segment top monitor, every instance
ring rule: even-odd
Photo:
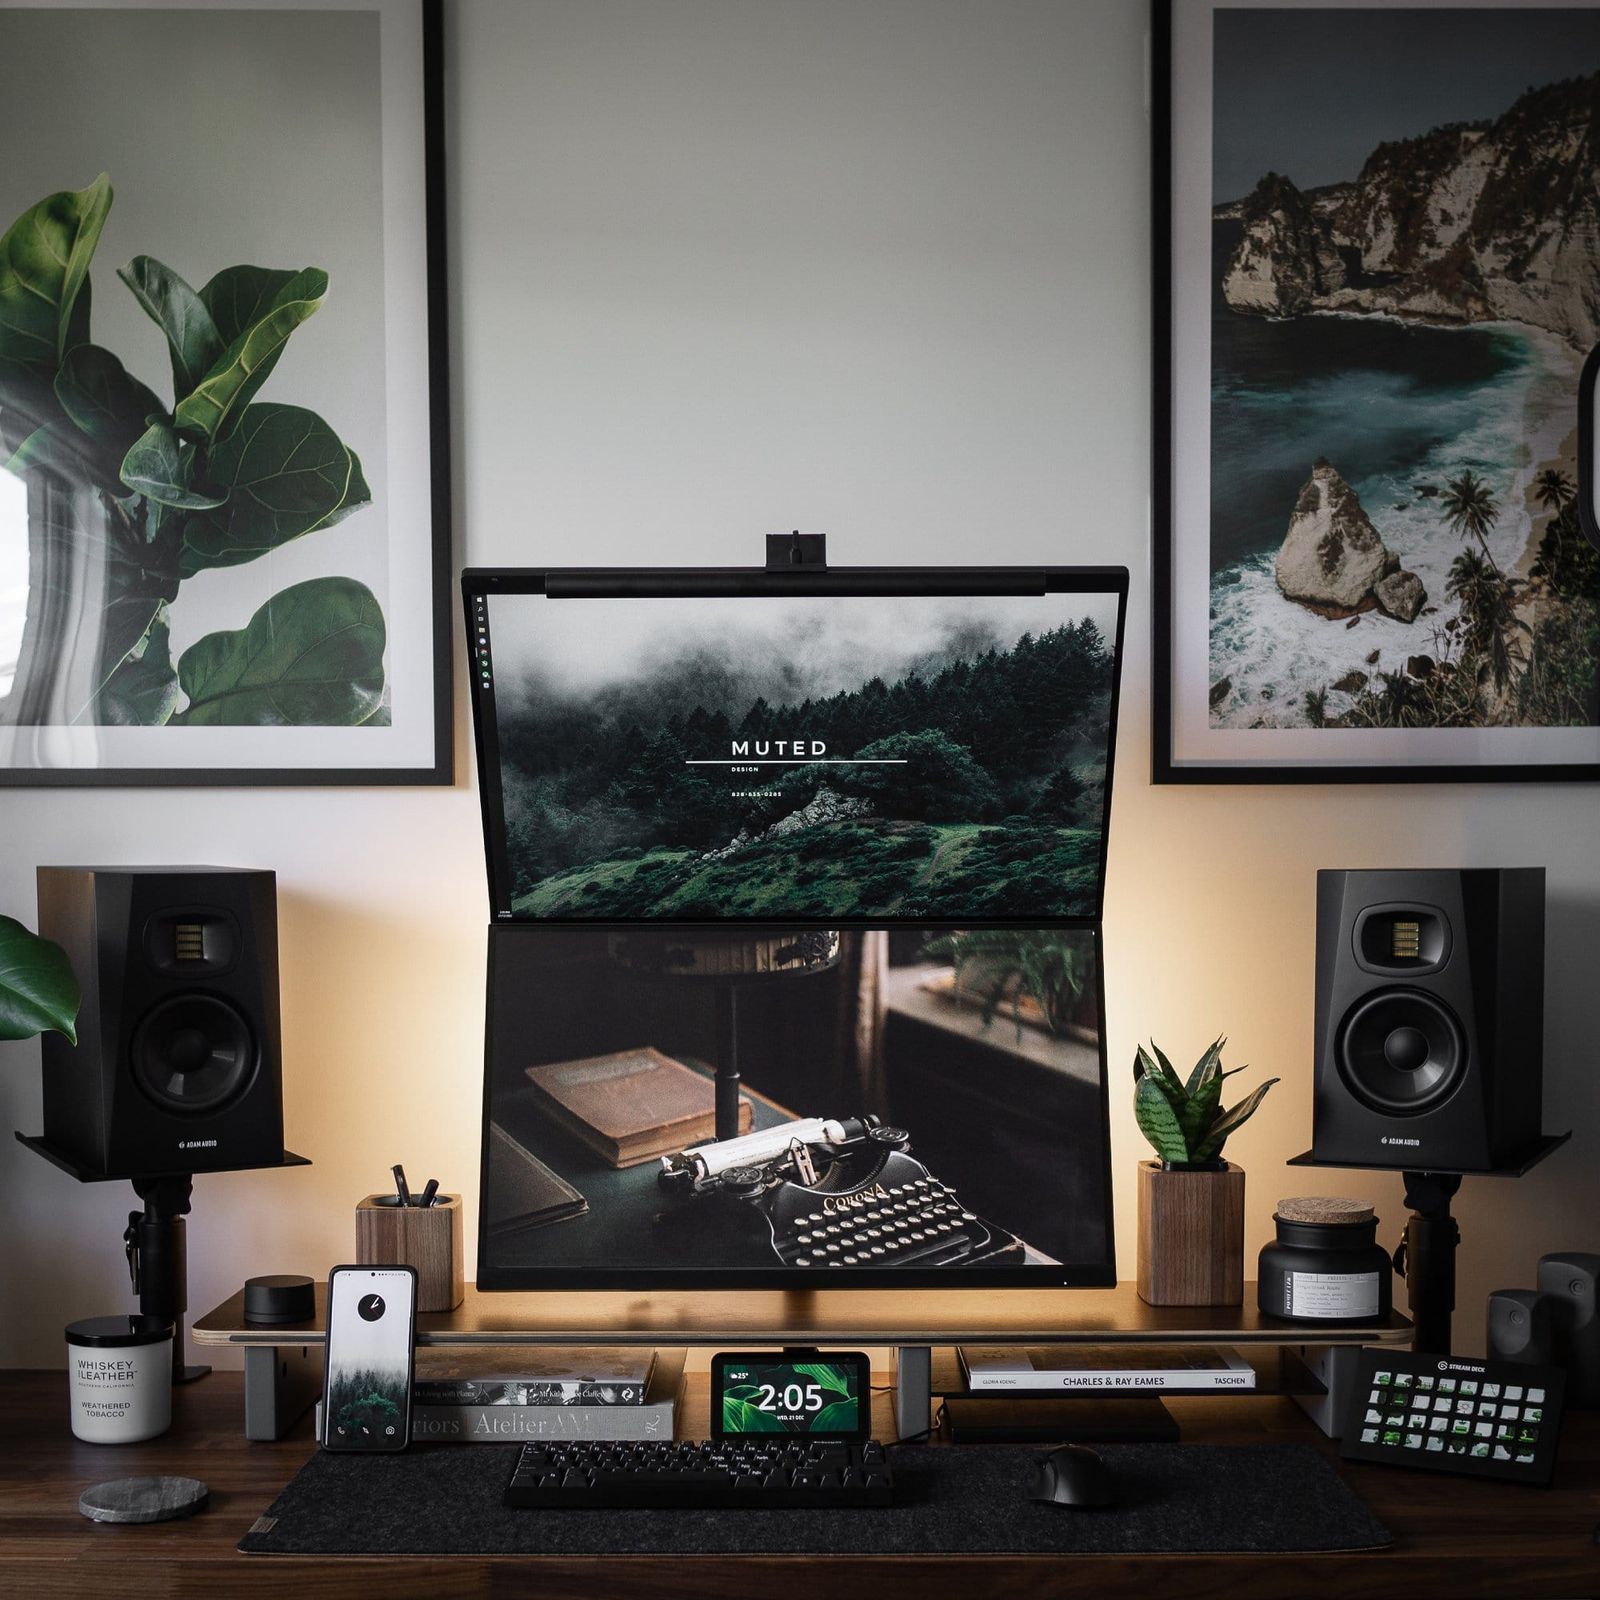
[[[1090,922],[1100,917],[1126,580],[1125,569],[938,569],[808,571],[469,571],[463,575],[493,915],[498,920],[688,922]]]

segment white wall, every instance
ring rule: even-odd
[[[1591,788],[1177,789],[1148,786],[1148,209],[1143,6],[1111,0],[458,0],[448,18],[458,562],[751,563],[767,530],[825,529],[837,562],[1125,562],[1133,582],[1108,908],[1108,999],[1120,1261],[1132,1273],[1133,1168],[1143,1152],[1128,1106],[1133,1044],[1151,1034],[1181,1055],[1228,1031],[1231,1058],[1285,1079],[1230,1151],[1249,1169],[1251,1254],[1281,1193],[1363,1191],[1399,1222],[1397,1178],[1287,1173],[1281,1162],[1309,1144],[1313,869],[1327,865],[1542,863],[1551,870],[1547,1125],[1586,1129],[1548,1168],[1522,1181],[1467,1185],[1460,1345],[1477,1345],[1487,1288],[1526,1282],[1540,1250],[1597,1243],[1592,1222],[1600,1128],[1593,951],[1600,942],[1600,818]],[[312,1169],[201,1178],[190,1231],[192,1303],[203,1310],[256,1271],[323,1270],[352,1253],[351,1207],[402,1158],[412,1175],[475,1191],[486,902],[462,700],[455,790],[8,792],[0,800],[0,908],[30,912],[38,861],[215,861],[276,867],[281,888],[288,1139]],[[9,1142],[0,1147],[0,1364],[59,1364],[63,1322],[127,1303],[120,1235],[132,1193],[119,1185],[82,1188]],[[37,1046],[0,1046],[0,1129],[39,1127]]]

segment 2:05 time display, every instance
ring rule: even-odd
[[[757,1386],[751,1403],[760,1411],[779,1414],[785,1420],[798,1420],[804,1413],[819,1412],[825,1407],[822,1385],[815,1382],[785,1384],[781,1391],[770,1381]]]
[[[803,1353],[767,1356],[719,1355],[713,1359],[713,1428],[723,1437],[778,1433],[845,1438],[860,1436],[867,1422],[865,1400],[869,1390],[867,1359],[855,1353]]]

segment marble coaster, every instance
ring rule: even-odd
[[[208,1500],[208,1488],[202,1481],[180,1476],[134,1476],[99,1483],[85,1490],[80,1497],[78,1508],[85,1517],[98,1522],[113,1523],[150,1523],[187,1517],[205,1508]]]

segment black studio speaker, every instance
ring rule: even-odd
[[[1486,1353],[1491,1360],[1501,1360],[1534,1365],[1552,1365],[1555,1359],[1551,1336],[1550,1302],[1535,1289],[1503,1289],[1490,1292],[1487,1304]]]
[[[1318,875],[1315,1032],[1314,1158],[1324,1163],[1439,1171],[1489,1171],[1518,1164],[1541,1136],[1544,897],[1544,869],[1319,871]]]
[[[1600,1253],[1563,1252],[1542,1256],[1538,1266],[1537,1280],[1539,1297],[1548,1306],[1555,1361],[1567,1371],[1567,1400],[1570,1405],[1588,1408],[1600,1407],[1600,1260]]]
[[[275,875],[269,871],[201,867],[121,868],[41,867],[38,871],[39,929],[65,948],[83,991],[76,1048],[54,1032],[42,1036],[44,1139],[89,1177],[129,1177],[277,1165],[283,1157]]]

